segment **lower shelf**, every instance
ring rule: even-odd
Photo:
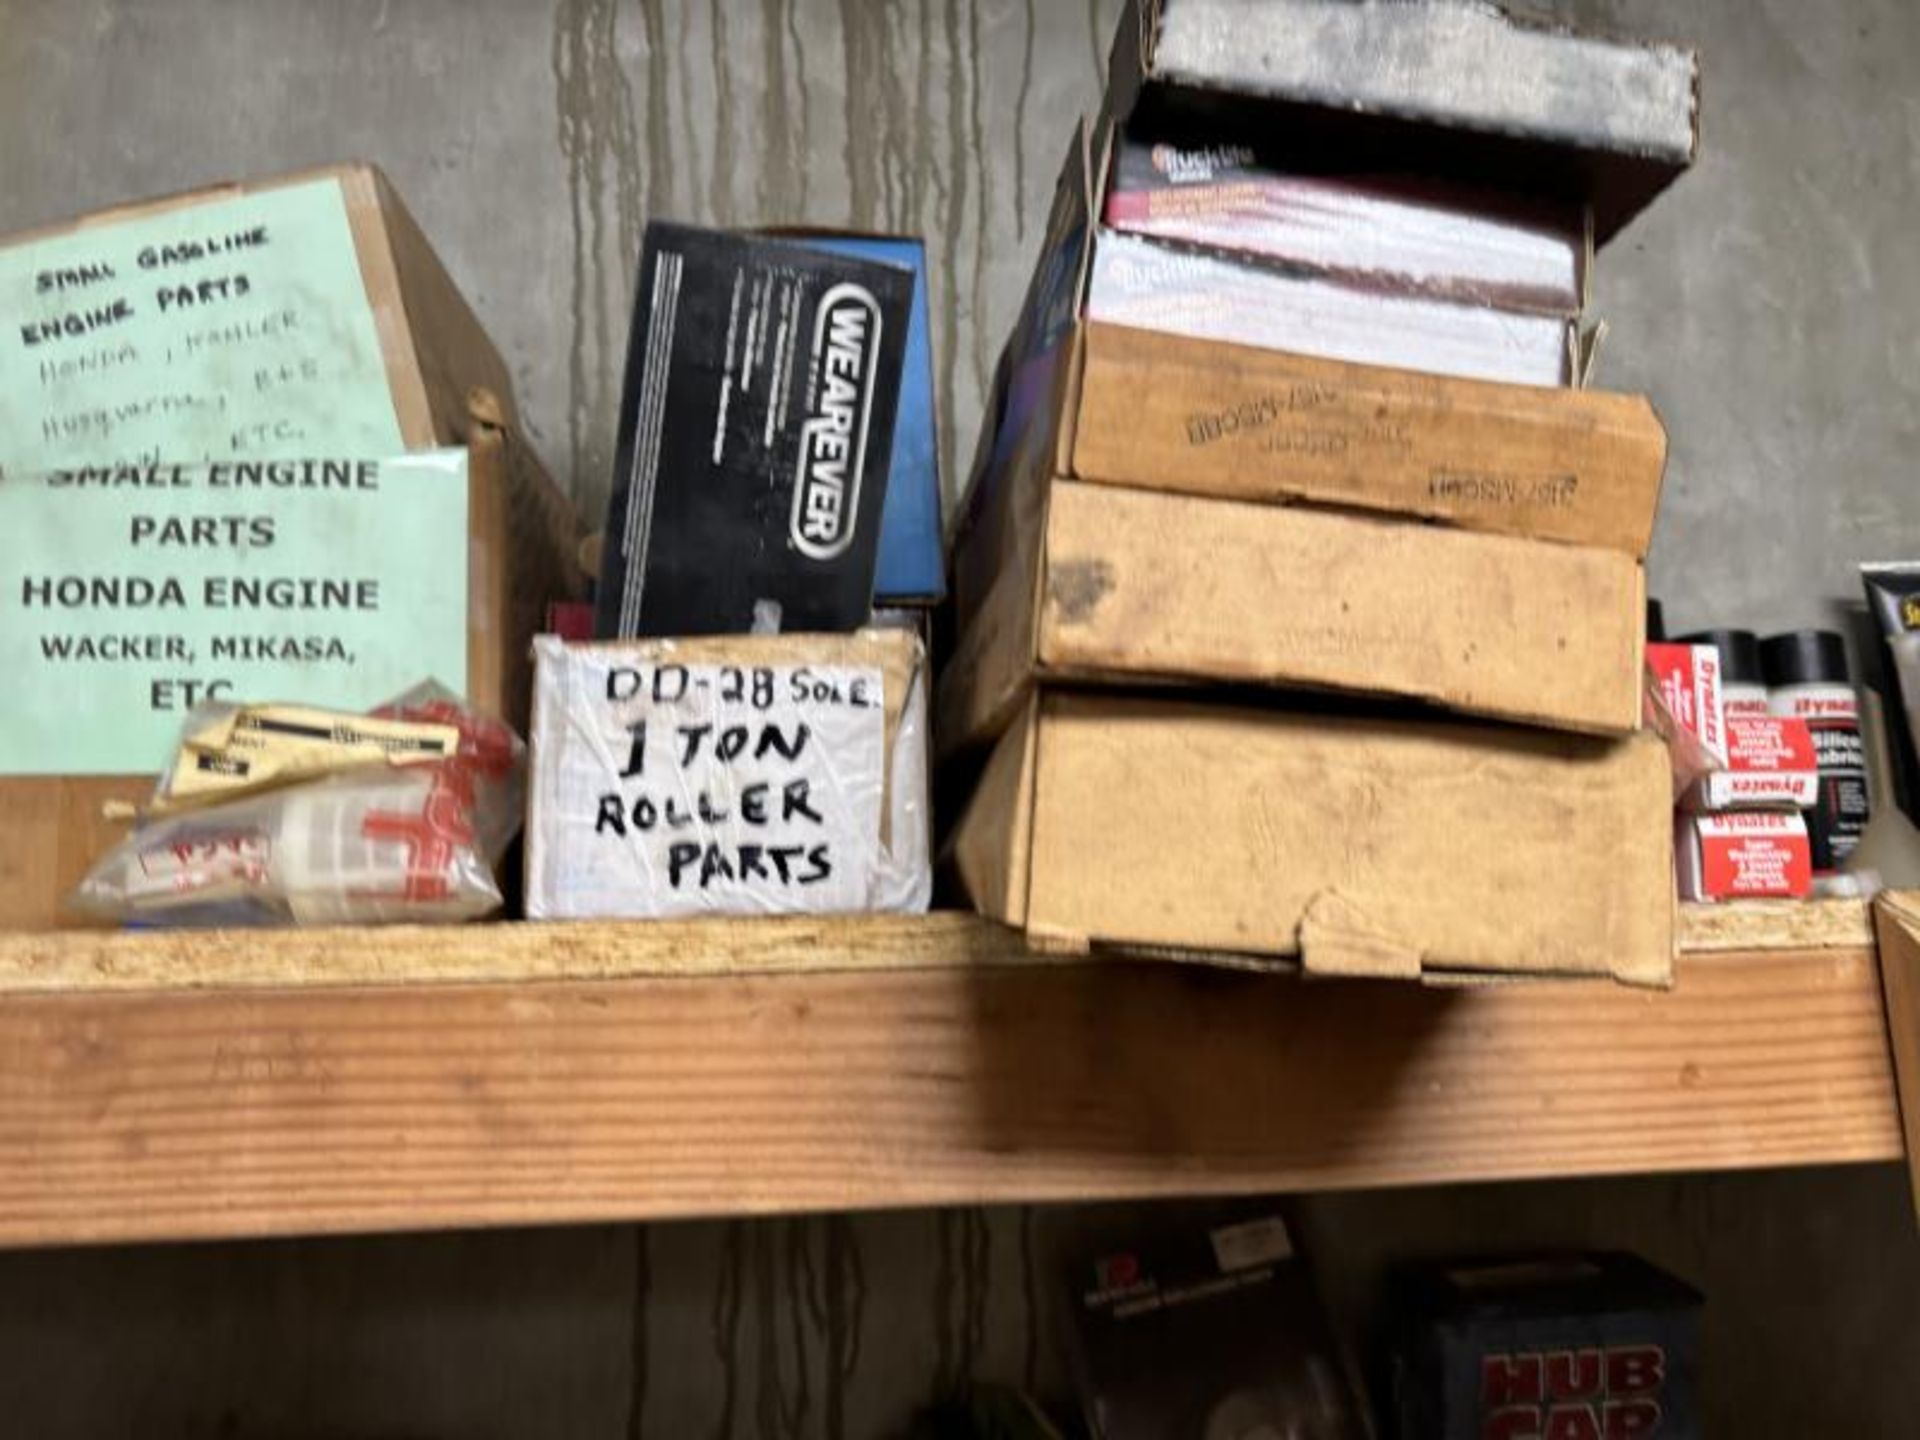
[[[15,937],[1,941],[0,1243],[15,1245],[490,1225],[985,1202],[1343,1188],[1487,1179],[1886,1160],[1902,1151],[1877,964],[1870,943],[1799,940],[1797,948],[1688,954],[1670,995],[1569,982],[1452,992],[1242,976],[1151,964],[1031,965],[1007,933],[967,917],[633,927],[504,926],[448,932],[339,931],[316,935]],[[702,969],[723,952],[773,972],[835,962],[849,973],[611,978],[638,965],[622,945]],[[292,955],[346,983],[284,989]],[[209,988],[133,989],[196,954],[202,968],[174,975]],[[435,974],[460,983],[391,984],[404,955],[409,980]],[[513,983],[469,983],[491,960]]]

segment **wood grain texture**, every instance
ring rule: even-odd
[[[1700,953],[1759,949],[1818,948],[1870,948],[1876,943],[1872,903],[1864,898],[1800,901],[1762,901],[1680,905],[1678,913],[1677,940],[1681,951]]]
[[[1920,892],[1883,894],[1875,907],[1885,1007],[1895,1071],[1895,1079],[1917,1216],[1920,1212],[1920,1153]]]
[[[54,992],[114,992],[230,988],[379,986],[868,971],[1046,963],[1049,957],[1022,945],[1017,935],[964,914],[940,911],[930,915],[653,922],[321,929],[272,932],[229,931],[41,933],[0,933],[0,996]],[[1682,952],[1801,948],[1871,948],[1874,928],[1865,902],[1836,901],[1796,905],[1680,906],[1678,943]]]
[[[0,934],[0,996],[52,992],[103,992],[312,987],[367,987],[836,972],[1039,963],[1012,932],[955,911],[923,916],[886,915],[555,924],[505,923],[466,926],[372,927],[276,931],[91,932],[82,934]]]
[[[1828,950],[1724,955],[1688,961],[1671,995],[1573,983],[1438,994],[1412,987],[1306,984],[1141,964],[468,986],[17,996],[0,1008],[0,1243],[16,1245],[746,1214],[976,1202],[1350,1188],[1457,1180],[1886,1160],[1902,1150],[1873,953]]]

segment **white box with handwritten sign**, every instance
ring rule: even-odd
[[[548,637],[537,640],[526,888],[529,917],[561,919],[925,910],[931,891],[926,763],[924,649],[908,631],[875,629],[851,635],[745,636],[573,645]]]

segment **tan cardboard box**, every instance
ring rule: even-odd
[[[1610,741],[1505,729],[1287,713],[1047,691],[1032,699],[994,753],[952,840],[952,859],[966,893],[980,911],[1023,929],[1038,943],[1078,951],[1095,945],[1186,953],[1220,963],[1263,966],[1292,955],[1312,974],[1380,977],[1605,976],[1648,987],[1671,983],[1673,907],[1669,780],[1664,746],[1650,735]]]
[[[1082,326],[1082,355],[1069,472],[1081,479],[1262,501],[1309,500],[1419,516],[1474,530],[1612,549],[1643,559],[1649,546],[1665,465],[1666,435],[1648,400],[1638,395],[1495,384],[1214,343],[1109,325]]]
[[[253,193],[329,180],[338,184],[404,448],[470,446],[471,521],[469,682],[470,698],[524,727],[531,678],[527,647],[550,598],[578,591],[571,555],[578,538],[573,508],[526,443],[519,427],[507,367],[386,177],[370,164],[342,164],[252,182],[225,184],[126,206],[0,240],[0,250],[210,205]],[[0,778],[0,929],[43,929],[62,923],[61,902],[89,865],[125,828],[100,818],[103,804],[143,801],[151,791],[151,776]],[[82,443],[71,458],[76,464],[96,457]],[[308,436],[315,453],[330,448],[323,436]]]
[[[1629,733],[1640,724],[1644,581],[1639,563],[1620,551],[1538,543],[1346,512],[1262,505],[1056,480],[1043,486],[1035,519],[997,531],[1010,547],[986,600],[971,617],[940,681],[937,734],[943,754],[988,741],[1006,726],[1033,685],[1047,681],[1219,681],[1371,692],[1422,700],[1465,712],[1593,733]]]

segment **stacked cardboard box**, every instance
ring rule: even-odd
[[[980,772],[951,843],[960,880],[977,906],[1065,949],[1108,943],[1262,962],[1297,955],[1310,972],[1377,975],[1587,973],[1658,985],[1670,977],[1672,895],[1667,757],[1640,724],[1645,559],[1665,460],[1665,433],[1646,399],[1586,389],[1587,345],[1563,343],[1566,367],[1514,384],[1502,356],[1472,340],[1505,333],[1506,306],[1547,290],[1560,342],[1577,333],[1588,237],[1608,236],[1691,157],[1692,58],[1494,23],[1472,65],[1535,65],[1540,85],[1491,118],[1474,77],[1375,71],[1376,37],[1303,55],[1321,24],[1407,25],[1438,45],[1435,20],[1493,24],[1482,11],[1442,6],[1363,7],[1283,0],[1271,45],[1225,44],[1244,9],[1212,0],[1132,4],[1124,15],[1102,127],[1072,143],[1025,308],[1003,356],[955,541],[957,644],[938,689],[936,734],[951,773]],[[1118,189],[1144,152],[1171,173],[1239,166],[1226,199],[1169,207],[1180,225],[1157,233]],[[1307,136],[1316,193],[1369,218],[1332,238],[1288,219],[1302,186],[1280,160],[1208,138],[1244,134]],[[1504,209],[1581,213],[1579,238],[1505,264],[1476,198],[1502,188]],[[1668,100],[1607,125],[1590,113],[1592,75],[1639,74]],[[1379,237],[1412,236],[1402,198],[1442,193],[1457,222],[1395,248]],[[1261,210],[1254,240],[1231,212]],[[1369,180],[1389,163],[1413,180]]]

